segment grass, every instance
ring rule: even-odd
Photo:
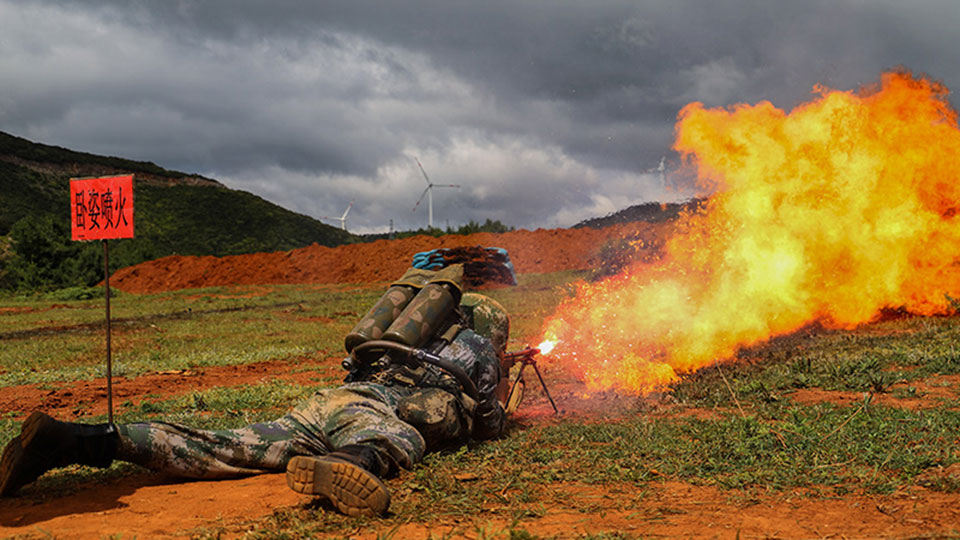
[[[275,286],[268,288],[215,288],[199,291],[181,291],[156,295],[123,295],[110,300],[113,325],[112,353],[116,376],[134,376],[147,372],[207,366],[234,365],[313,354],[340,354],[342,337],[362,314],[357,306],[373,302],[380,293],[376,288]],[[13,311],[0,313],[4,321],[0,336],[4,344],[0,352],[0,386],[86,379],[102,376],[105,351],[103,298],[72,302],[32,301],[27,300],[4,302]]]
[[[906,400],[921,397],[918,385],[934,376],[960,374],[958,317],[892,319],[845,332],[813,327],[742,351],[735,361],[690,374],[666,392],[679,410],[707,410],[709,415],[650,414],[648,407],[614,420],[599,422],[571,418],[534,425],[512,424],[506,438],[427,456],[422,464],[391,482],[393,516],[386,521],[345,518],[323,505],[286,508],[253,523],[248,538],[303,538],[367,528],[384,530],[380,537],[389,538],[389,523],[439,522],[477,538],[539,538],[524,527],[546,513],[545,504],[593,511],[561,486],[593,486],[617,495],[614,507],[630,509],[646,498],[653,482],[668,479],[715,487],[733,494],[799,490],[813,497],[892,493],[913,486],[924,472],[960,462],[960,394],[919,410],[894,406],[876,399],[883,394]],[[120,295],[114,302],[114,317],[126,321],[116,327],[114,359],[121,372],[129,376],[156,370],[245,363],[268,359],[291,360],[304,355],[338,356],[342,337],[382,291],[382,286],[273,286],[209,289],[150,295]],[[102,361],[103,330],[92,324],[102,317],[102,300],[7,300],[0,302],[4,333],[21,332],[22,337],[0,337],[0,387],[29,383],[53,383],[98,375]],[[313,387],[286,382],[209,389],[169,398],[121,404],[118,421],[153,420],[180,422],[203,428],[229,428],[277,417],[309,394]],[[566,273],[521,276],[521,286],[488,291],[513,314],[511,348],[535,343],[540,322],[569,291],[568,284],[584,274]],[[132,471],[127,465],[102,472],[72,469],[42,478],[59,494],[90,478],[103,480]],[[807,387],[859,396],[848,405],[794,403],[790,394]],[[19,429],[19,420],[0,416],[0,442],[5,444]],[[960,482],[947,478],[928,482],[929,489],[960,493]],[[466,532],[464,516],[491,525]],[[616,531],[582,538],[632,538]],[[213,538],[224,531],[212,530],[197,534]],[[60,327],[67,329],[48,334],[31,332]]]
[[[738,362],[722,367],[737,397],[759,403],[777,401],[796,389],[814,387],[824,390],[862,392],[882,394],[891,392],[894,383],[908,383],[936,375],[960,373],[960,351],[956,347],[960,333],[960,321],[955,317],[910,318],[873,324],[854,331],[831,331],[813,328],[740,352]],[[707,368],[687,378],[673,389],[673,394],[684,402],[697,406],[734,406],[730,390],[723,385],[720,370]]]

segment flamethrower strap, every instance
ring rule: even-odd
[[[408,269],[401,278],[391,283],[391,286],[400,285],[409,286],[418,290],[430,283],[445,283],[450,285],[458,291],[458,299],[463,287],[463,279],[464,269],[463,264],[454,264],[438,270],[431,270],[413,267]]]

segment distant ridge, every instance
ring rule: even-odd
[[[151,162],[130,160],[116,157],[101,156],[35,142],[0,131],[0,160],[39,172],[73,177],[92,176],[104,176],[116,174],[135,173],[139,181],[166,185],[187,184],[226,187],[218,181],[198,175],[179,172],[165,169]]]
[[[593,218],[579,222],[573,228],[589,227],[594,228],[603,228],[613,225],[640,221],[652,223],[657,223],[676,219],[683,211],[694,211],[702,206],[706,199],[695,199],[682,202],[661,203],[657,202],[650,202],[632,206],[603,217]]]

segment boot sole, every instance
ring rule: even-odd
[[[362,516],[385,515],[390,503],[389,492],[385,485],[374,475],[359,466],[344,461],[306,456],[298,456],[291,459],[287,467],[286,480],[289,487],[295,491],[303,494],[325,496],[343,513],[350,516]]]
[[[21,487],[36,478],[18,478],[15,473],[20,472],[22,462],[25,454],[25,450],[30,446],[44,425],[55,420],[39,411],[33,411],[22,425],[20,434],[9,442],[0,459],[0,496],[7,497],[14,495]]]
[[[0,497],[8,497],[14,495],[21,486],[15,481],[13,472],[16,470],[16,464],[21,460],[23,453],[20,436],[17,436],[9,442],[0,458]]]

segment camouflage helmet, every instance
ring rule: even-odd
[[[467,324],[478,334],[489,339],[498,353],[505,352],[509,335],[509,318],[506,309],[498,302],[486,296],[475,293],[463,293],[460,305],[466,319]]]

